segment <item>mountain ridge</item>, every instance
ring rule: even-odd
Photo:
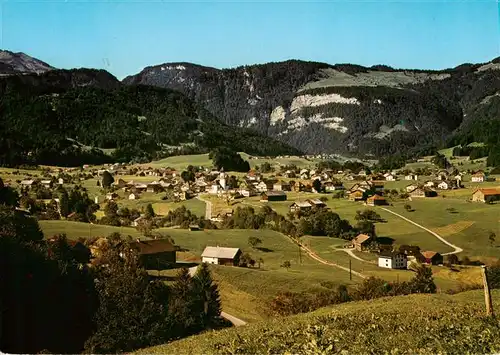
[[[14,52],[6,50],[0,50],[0,75],[12,75],[26,73],[42,73],[51,70],[56,69],[45,62],[30,56],[22,52]]]
[[[126,84],[142,84],[169,88],[180,91],[204,107],[227,124],[252,128],[261,133],[278,139],[308,153],[340,152],[349,154],[388,155],[400,151],[400,142],[408,141],[403,146],[403,151],[410,151],[414,147],[437,145],[453,136],[459,129],[470,108],[470,95],[475,96],[479,87],[481,100],[476,100],[476,105],[488,95],[493,95],[500,88],[499,59],[495,59],[487,63],[462,64],[454,68],[442,70],[395,69],[382,65],[367,67],[350,64],[331,64],[293,60],[225,69],[217,69],[184,63],[166,63],[148,67],[136,75],[125,78],[122,82]],[[469,88],[461,92],[447,93],[456,86]],[[491,88],[480,87],[482,79],[492,82]],[[352,100],[341,95],[350,90]],[[398,100],[407,104],[408,109],[399,105]],[[377,94],[387,98],[383,103]]]
[[[296,154],[301,152],[284,144],[246,129],[227,126],[201,107],[177,91],[142,85],[124,85],[105,70],[76,69],[72,70],[53,70],[40,74],[29,74],[0,77],[0,130],[0,165],[38,164],[72,166],[88,163],[119,162],[145,162],[174,154],[205,153],[222,145],[234,150],[266,155],[281,154]]]
[[[485,63],[466,63],[443,70],[398,69],[381,64],[369,67],[353,64],[333,64],[296,60],[239,66],[227,69],[220,69],[187,62],[172,62],[148,66],[137,74],[125,77],[121,82],[105,71],[100,71],[102,78],[93,83],[71,74],[76,79],[66,80],[66,84],[75,86],[92,85],[112,89],[120,85],[146,85],[179,91],[227,125],[250,129],[280,141],[308,154],[338,153],[350,156],[378,157],[399,154],[412,156],[453,143],[462,144],[479,141],[493,145],[498,144],[481,125],[493,130],[499,127],[500,97],[500,57]],[[62,72],[52,69],[56,77]],[[79,69],[81,74],[90,69]]]

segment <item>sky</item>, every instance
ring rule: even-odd
[[[59,68],[72,68],[87,67],[105,69],[121,79],[127,75],[135,74],[147,66],[170,62],[190,62],[220,68],[291,59],[310,60],[331,63],[353,63],[367,66],[384,64],[399,68],[440,69],[453,67],[463,63],[486,62],[500,55],[499,5],[495,0],[475,1],[410,1],[211,1],[140,1],[114,0],[98,1],[0,0],[0,48],[28,54]]]

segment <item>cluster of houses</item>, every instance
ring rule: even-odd
[[[147,183],[131,181],[127,182],[120,178],[111,185],[117,189],[120,189],[126,193],[127,199],[132,200],[140,199],[141,195],[146,192],[151,193],[160,193],[171,189],[174,197],[180,200],[185,200],[191,198],[195,193],[193,186],[186,183],[182,183],[179,179],[162,178],[157,181],[149,182]],[[115,192],[110,192],[105,195],[106,200],[115,200],[120,196]],[[98,199],[96,196],[96,203],[98,203]],[[196,192],[200,192],[198,189]]]
[[[413,252],[409,250],[405,250],[402,252],[384,250],[379,252],[378,259],[378,266],[383,268],[396,269],[405,269],[410,268],[413,263],[420,263],[430,265],[439,265],[443,264],[443,257],[440,253],[433,251]],[[369,246],[373,241],[373,237],[366,234],[360,234],[352,240],[352,247],[358,251],[366,251]]]

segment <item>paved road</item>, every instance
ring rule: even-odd
[[[454,250],[453,252],[443,253],[442,256],[446,255],[455,254],[459,253],[463,251],[463,249],[449,242],[439,235],[433,231],[401,215],[386,208],[382,207],[380,207],[384,210],[403,219],[428,232],[445,244],[453,248]]]
[[[221,317],[231,322],[235,327],[242,326],[247,324],[248,323],[234,316],[222,311],[221,313]],[[188,269],[189,271],[190,276],[192,277],[195,275],[197,268],[197,266],[195,266]]]
[[[198,195],[195,197],[206,204],[205,219],[207,220],[211,220],[212,210],[212,203],[209,201],[204,199]]]

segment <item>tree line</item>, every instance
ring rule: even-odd
[[[0,302],[2,306],[0,350],[9,353],[35,353],[42,352],[65,353],[109,353],[128,352],[140,348],[164,343],[206,330],[227,326],[220,318],[220,299],[217,287],[214,283],[206,265],[201,265],[193,278],[185,268],[181,271],[173,284],[167,286],[164,282],[152,278],[140,265],[137,252],[119,236],[110,237],[110,243],[92,263],[88,264],[88,255],[82,260],[77,248],[63,236],[58,236],[46,241],[35,219],[13,207],[18,203],[11,199],[4,186],[0,190],[0,288]]]

